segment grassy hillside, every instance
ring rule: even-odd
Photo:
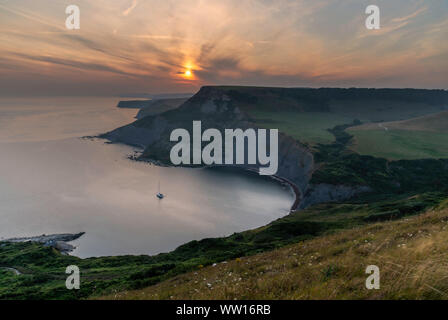
[[[144,110],[137,121],[121,130],[116,130],[104,136],[115,141],[147,146],[143,157],[167,161],[171,144],[161,142],[167,140],[172,128],[189,128],[193,120],[202,120],[204,128],[208,126],[221,129],[220,124],[239,126],[243,122],[249,126],[275,128],[314,149],[320,144],[334,143],[335,137],[328,131],[339,125],[378,121],[393,121],[413,118],[443,111],[448,108],[448,92],[443,90],[395,89],[323,88],[318,89],[306,88],[282,88],[218,86],[214,87],[204,87],[196,94],[175,110],[169,110],[155,117],[160,110],[150,110],[146,117],[142,118]],[[157,139],[141,139],[136,132],[142,129],[153,130],[153,135],[158,135]],[[354,146],[360,145],[362,149],[373,141],[360,142]],[[439,155],[430,147],[428,153],[433,157]],[[412,159],[417,158],[405,154],[403,159]],[[160,128],[161,132],[153,128]]]
[[[358,198],[346,203],[335,203],[316,206],[300,212],[296,212],[260,228],[234,234],[228,237],[208,239],[190,242],[181,246],[172,252],[155,256],[124,256],[81,259],[73,256],[64,256],[52,248],[32,243],[0,243],[0,266],[18,269],[22,274],[18,275],[0,268],[0,299],[78,299],[104,295],[146,287],[213,263],[256,254],[345,229],[365,225],[372,222],[397,219],[418,214],[441,203],[448,195],[440,192],[428,192],[420,194],[378,196],[370,195],[365,198]],[[81,291],[70,291],[65,289],[65,267],[73,264],[79,266],[81,273]]]
[[[448,103],[432,104],[427,101],[422,101],[418,100],[410,101],[403,97],[401,100],[387,100],[374,97],[375,98],[369,100],[365,99],[355,99],[337,100],[329,102],[329,108],[330,112],[354,119],[358,119],[363,122],[374,122],[397,121],[405,119],[409,119],[440,112],[448,109]]]
[[[412,118],[407,120],[387,122],[384,122],[379,124],[375,123],[364,124],[351,129],[355,131],[368,130],[376,130],[380,128],[385,131],[390,130],[399,130],[416,131],[429,132],[444,133],[448,133],[448,111],[438,112],[439,113],[430,114],[425,116]]]
[[[194,271],[141,290],[121,292],[104,297],[108,299],[448,299],[448,212],[446,201],[443,205],[422,215],[398,221],[377,223],[307,240],[279,249],[249,257],[236,259]],[[367,276],[364,271],[368,265],[377,265],[380,270],[380,290],[368,290],[364,287]]]
[[[251,110],[249,114],[260,127],[270,129],[279,129],[279,131],[287,134],[295,139],[313,146],[320,143],[325,144],[333,142],[336,138],[327,130],[338,125],[352,122],[353,119],[341,116],[337,114],[321,112],[298,112],[291,111],[279,112],[275,112]]]
[[[364,130],[356,131],[351,131],[355,137],[354,145],[350,148],[360,154],[374,156],[393,160],[406,159],[410,160],[417,159],[426,159],[431,158],[435,159],[444,158],[448,158],[448,135],[444,133],[427,132],[421,131],[397,130]]]
[[[265,128],[276,128],[302,142],[314,146],[320,143],[324,144],[333,142],[334,138],[328,131],[336,126],[351,123],[355,120],[365,122],[392,121],[415,118],[448,109],[448,93],[440,90],[390,89],[362,89],[352,88],[348,89],[326,88],[315,89],[307,88],[274,88],[252,87],[227,87],[204,87],[198,95],[206,96],[221,92],[227,95],[235,105],[248,114],[254,121],[258,125]]]
[[[448,158],[448,111],[404,121],[365,124],[360,126],[349,128],[348,132],[354,136],[354,140],[351,149],[360,154],[385,158],[394,160],[403,159]]]

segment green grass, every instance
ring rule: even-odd
[[[331,101],[329,108],[331,112],[351,118],[358,119],[363,122],[374,122],[395,121],[415,118],[442,111],[445,109],[440,105],[435,105],[422,101],[407,101],[403,99],[400,101],[397,100],[367,99],[360,100],[356,99],[346,99],[348,100]]]
[[[388,299],[394,300],[407,299],[448,299],[448,266],[447,262],[448,242],[447,224],[448,214],[446,207],[440,206],[421,215],[395,221],[380,222],[320,236],[257,255],[236,259],[227,263],[203,268],[141,290],[123,292],[105,297],[107,299],[242,299]],[[380,270],[380,290],[367,290],[365,284],[367,276],[365,268],[370,265],[377,265]],[[333,214],[341,214],[342,210]]]
[[[17,276],[8,271],[0,270],[0,299],[80,299],[147,287],[186,272],[218,262],[268,251],[340,230],[364,225],[372,222],[398,219],[403,217],[420,213],[439,204],[448,196],[444,192],[427,192],[419,194],[395,195],[369,195],[346,202],[319,205],[300,212],[296,212],[272,222],[266,226],[220,238],[205,239],[188,243],[169,253],[155,256],[123,256],[82,259],[75,257],[62,255],[54,249],[33,243],[0,243],[0,266],[17,268],[23,274]],[[81,290],[70,291],[65,288],[65,268],[69,265],[78,265],[81,272]]]
[[[448,158],[448,135],[444,133],[421,131],[398,130],[392,129],[387,130],[383,129],[369,130],[358,130],[354,129],[348,129],[348,132],[354,136],[354,142],[351,149],[362,155],[369,155],[393,160],[406,159],[408,160],[434,158],[432,159]]]
[[[334,127],[337,125],[348,123],[353,121],[353,119],[335,114],[326,112],[311,112],[289,111],[272,111],[274,112],[264,111],[250,110],[249,114],[255,121],[259,125],[264,128],[271,129],[277,129],[303,143],[307,143],[311,145],[330,143],[335,140],[334,136],[327,130]]]

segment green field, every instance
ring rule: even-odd
[[[433,105],[425,102],[395,101],[377,99],[365,100],[360,101],[355,99],[349,99],[342,101],[333,101],[329,103],[329,111],[343,116],[358,119],[363,122],[374,122],[397,121],[410,119],[425,116],[429,114],[434,114],[446,110],[445,107],[438,105]]]
[[[373,130],[364,130],[348,129],[348,132],[354,136],[354,142],[351,149],[362,155],[369,155],[394,160],[398,160],[403,159],[408,160],[434,158],[436,159],[443,158],[448,158],[448,135],[445,133],[422,131],[398,130],[394,129],[390,130],[379,129]]]
[[[334,142],[335,138],[328,130],[338,125],[349,123],[353,121],[353,119],[335,114],[324,112],[309,112],[287,111],[279,112],[259,111],[253,110],[248,113],[253,118],[254,118],[257,124],[264,128],[271,129],[279,129],[279,131],[289,135],[303,143],[307,143],[313,145],[320,143],[324,144]]]
[[[445,111],[401,121],[375,123],[368,123],[347,129],[348,133],[354,136],[354,140],[350,148],[354,151],[364,155],[369,155],[394,160],[398,160],[402,159],[406,160],[425,159],[434,158],[432,159],[448,158],[448,112]]]

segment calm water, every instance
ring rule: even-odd
[[[293,201],[293,195],[288,190],[271,180],[254,175],[239,172],[204,169],[164,168],[126,159],[134,150],[127,146],[106,144],[101,140],[93,141],[78,138],[84,136],[102,133],[133,121],[136,110],[119,109],[114,107],[119,99],[113,98],[64,98],[0,99],[0,238],[57,233],[73,233],[85,231],[86,235],[73,243],[78,247],[72,254],[82,257],[127,254],[153,254],[169,251],[190,240],[221,236],[264,225],[273,220],[286,214]],[[166,198],[160,201],[155,197],[159,180]]]

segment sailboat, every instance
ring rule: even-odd
[[[158,194],[157,192],[156,196],[158,199],[163,199],[164,197],[164,196],[160,191],[160,182],[159,180],[158,189]]]

